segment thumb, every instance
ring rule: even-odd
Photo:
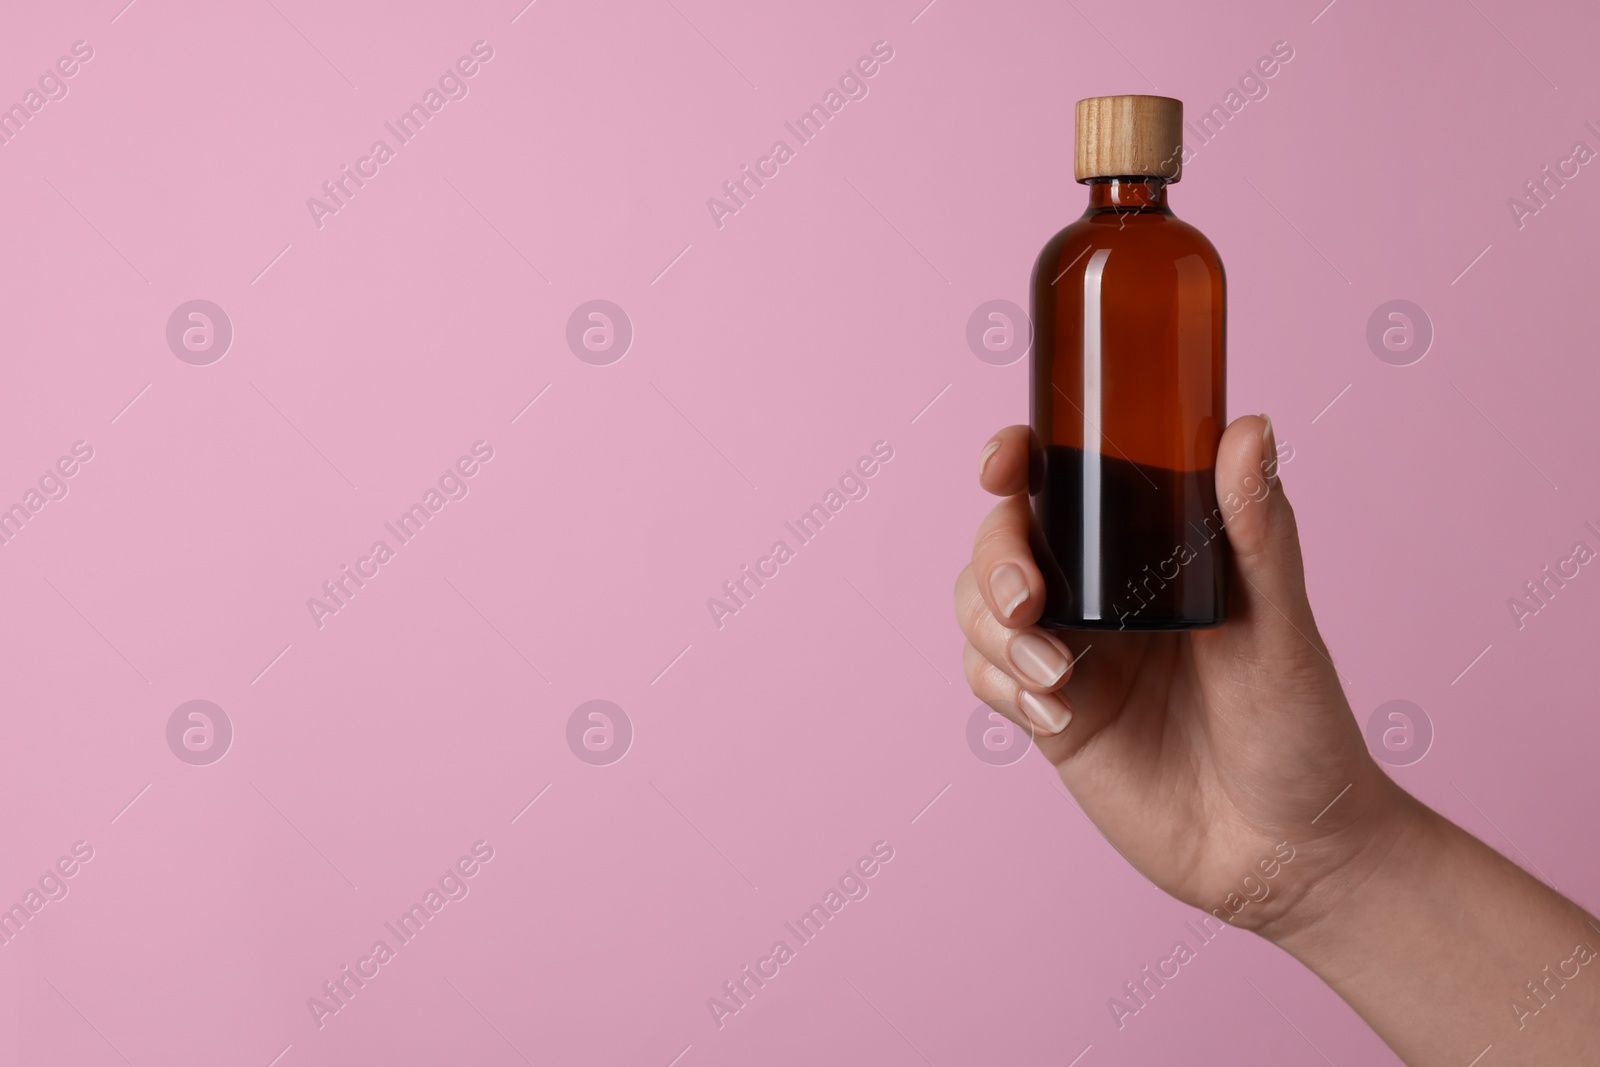
[[[1294,512],[1283,491],[1279,475],[1280,456],[1269,416],[1242,416],[1228,427],[1220,441],[1216,469],[1217,493],[1233,558],[1228,624],[1263,661],[1297,662],[1314,650],[1331,667],[1327,651],[1318,635],[1306,592],[1303,562]]]

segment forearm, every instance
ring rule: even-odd
[[[1289,929],[1263,932],[1306,965],[1338,992],[1411,1067],[1466,1067],[1469,1063],[1568,1064],[1597,1061],[1600,1052],[1600,926],[1583,910],[1447,820],[1402,793],[1397,813],[1353,867],[1306,897],[1308,918]]]

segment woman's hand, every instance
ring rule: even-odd
[[[1172,896],[1275,941],[1332,986],[1412,1067],[1513,1063],[1592,1064],[1600,1025],[1600,921],[1399,789],[1370,759],[1308,605],[1295,516],[1278,484],[1271,423],[1253,415],[1233,422],[1221,440],[1215,474],[1233,558],[1227,622],[1215,629],[1183,632],[1041,631],[1044,582],[1029,550],[1028,427],[1013,426],[996,434],[980,455],[980,482],[1003,499],[979,527],[972,559],[957,578],[954,607],[967,638],[964,663],[971,688],[987,704],[1026,728],[1093,822],[1135,867]]]
[[[1360,863],[1388,847],[1408,798],[1373,764],[1308,605],[1295,516],[1278,483],[1276,450],[1269,420],[1249,415],[1228,426],[1219,447],[1215,476],[1233,559],[1227,621],[1218,628],[1185,632],[1045,631],[1035,625],[1043,609],[1044,581],[1029,549],[1028,427],[1015,425],[999,432],[980,453],[980,484],[1002,499],[978,529],[971,561],[955,582],[955,609],[967,641],[964,666],[971,689],[982,701],[1027,729],[1083,809],[1115,847],[1152,882],[1178,899],[1267,934],[1309,922],[1338,899],[1340,886],[1361,880]]]

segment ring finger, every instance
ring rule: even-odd
[[[963,657],[966,676],[973,693],[987,705],[1017,724],[1040,736],[1054,736],[1065,730],[1072,718],[1071,708],[1062,695],[1054,692],[1035,693],[1020,686],[1012,677],[989,660],[969,642],[964,649]]]

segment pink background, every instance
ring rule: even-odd
[[[1119,1032],[1106,1001],[1182,937],[1193,912],[1158,893],[1098,837],[1036,755],[999,768],[974,758],[949,589],[988,501],[973,477],[986,435],[1026,416],[1026,363],[986,365],[966,345],[967,316],[993,298],[1023,303],[1036,249],[1083,208],[1071,175],[1071,103],[1083,95],[1153,91],[1209,107],[1281,39],[1295,56],[1188,166],[1172,205],[1214,239],[1231,273],[1230,412],[1269,411],[1295,456],[1283,478],[1300,514],[1317,614],[1361,718],[1392,698],[1417,702],[1437,731],[1426,758],[1391,772],[1411,790],[1593,909],[1600,904],[1592,669],[1600,576],[1587,568],[1519,632],[1506,601],[1599,521],[1594,282],[1600,257],[1600,167],[1589,165],[1519,230],[1505,202],[1600,123],[1593,5],[1300,3],[976,4],[966,0],[760,5],[707,0],[439,4],[76,0],[8,9],[0,39],[0,103],[17,100],[80,39],[95,55],[0,153],[6,388],[0,392],[0,502],[9,507],[80,439],[95,455],[0,552],[5,740],[0,752],[0,904],[19,900],[77,840],[95,855],[0,953],[0,1062],[29,1064],[672,1063],[1068,1064],[1394,1062],[1355,1016],[1293,961],[1241,932],[1224,933]],[[477,840],[496,850],[469,888],[319,1030],[306,1003]],[[705,1005],[878,840],[895,850],[869,887],[720,1031]],[[496,453],[455,501],[319,631],[305,604],[480,439]],[[828,127],[719,231],[705,204],[880,39],[895,55]],[[480,39],[495,57],[338,215],[315,225],[305,204]],[[720,631],[705,604],[880,439],[895,458]],[[1367,348],[1367,317],[1391,298],[1419,303],[1436,331],[1425,359],[1391,367]],[[226,759],[193,767],[167,748],[167,718],[193,698],[221,705],[236,731]],[[625,308],[636,337],[619,363],[590,366],[566,346],[568,316],[596,297]],[[236,335],[221,361],[193,367],[167,348],[168,315],[195,297],[221,305]],[[594,698],[623,707],[636,734],[625,760],[592,767],[567,747],[568,716]]]

